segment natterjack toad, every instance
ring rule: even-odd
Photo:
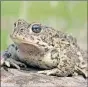
[[[86,64],[84,62],[83,56],[75,38],[70,35],[67,34],[60,31],[54,30],[53,28],[43,25],[39,23],[32,23],[30,24],[23,20],[20,19],[14,23],[14,29],[11,35],[10,36],[14,43],[15,44],[12,44],[8,47],[7,52],[11,54],[9,57],[5,58],[6,59],[2,62],[2,66],[4,64],[10,67],[10,65],[12,65],[19,69],[21,68],[19,67],[21,64],[25,66],[26,64],[31,66],[40,68],[45,70],[37,72],[49,75],[65,76],[74,75],[74,73],[82,74],[83,75],[87,76],[86,71]],[[9,63],[4,63],[7,61]]]

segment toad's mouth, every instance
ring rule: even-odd
[[[30,45],[29,46],[31,45],[36,47],[39,48],[39,47],[36,43],[36,42],[31,40],[31,39],[20,37],[22,36],[18,36],[10,35],[10,36],[14,43],[16,43],[18,45],[22,44],[22,43],[26,45]]]
[[[10,36],[14,43],[16,43],[19,47],[22,52],[33,51],[38,51],[38,50],[42,52],[43,50],[44,52],[44,48],[40,47],[37,43],[37,41],[33,41],[30,39],[25,39],[27,38],[23,39],[23,38],[18,36],[16,37],[12,36],[14,35],[10,35]]]
[[[20,43],[28,43],[33,41],[29,41],[28,37],[26,40],[26,38],[22,36],[16,35],[12,34],[14,35],[11,34],[10,37],[14,42],[19,44]]]

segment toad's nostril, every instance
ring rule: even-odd
[[[16,23],[14,23],[14,27],[16,27]]]
[[[23,31],[23,29],[20,30]]]

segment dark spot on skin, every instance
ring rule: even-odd
[[[82,62],[83,65],[85,65],[85,62]]]
[[[50,49],[47,48],[45,48],[45,52],[46,52]]]
[[[30,53],[34,52],[30,50],[29,50]]]
[[[75,43],[72,44],[75,45]]]
[[[69,74],[68,77],[72,77],[72,74]]]
[[[37,61],[41,61],[43,60],[39,60]]]
[[[25,39],[24,37],[23,39]]]
[[[23,29],[20,29],[21,32],[23,32]]]
[[[59,65],[61,70],[62,67],[63,69],[63,66],[61,65]]]
[[[59,35],[57,34],[55,34],[55,37],[59,38]]]
[[[17,46],[16,45],[15,49],[18,50]]]
[[[69,47],[70,45],[71,44],[66,44],[66,47]]]
[[[12,44],[11,46],[14,47],[16,45]]]
[[[5,57],[9,58],[11,57],[11,53],[5,53],[4,56],[7,56]]]
[[[37,52],[37,54],[40,54],[40,52]]]
[[[38,43],[40,42],[35,43],[38,44],[40,46],[44,47],[46,46]]]
[[[40,45],[44,47],[46,46],[44,45]]]
[[[39,45],[39,42],[37,42],[35,43]]]
[[[67,60],[63,60],[63,61],[66,65],[68,63]]]
[[[49,35],[52,35],[52,33],[49,33]]]
[[[54,46],[54,44],[51,45]]]
[[[65,39],[60,40],[63,41],[65,41]]]

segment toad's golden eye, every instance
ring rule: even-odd
[[[37,33],[41,32],[41,26],[38,24],[34,24],[32,27],[32,31],[35,33]]]

